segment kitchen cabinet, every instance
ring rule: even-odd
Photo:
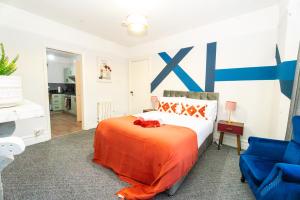
[[[62,111],[75,115],[77,114],[76,95],[60,94],[59,94],[52,94],[50,100],[52,111]],[[70,107],[67,106],[67,99],[70,99]]]
[[[64,68],[64,82],[67,83],[75,83],[75,67],[67,67],[69,68]]]
[[[51,97],[51,102],[52,110],[55,111],[62,111],[64,107],[64,94],[52,94]]]

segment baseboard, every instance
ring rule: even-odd
[[[39,143],[47,141],[51,139],[51,134],[46,132],[44,132],[44,134],[37,136],[33,135],[25,136],[21,137],[23,140],[26,146],[28,146]]]
[[[237,145],[236,136],[232,135],[224,134],[223,143],[225,145],[229,145],[227,146],[235,147],[236,149]],[[249,146],[248,141],[247,139],[241,138],[241,148],[244,150],[246,150],[248,147]],[[218,144],[219,138],[219,134],[215,133],[214,136],[214,142],[215,140]]]

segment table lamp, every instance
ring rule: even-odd
[[[229,111],[229,113],[228,122],[231,123],[232,122],[231,119],[231,113],[236,110],[236,102],[230,101],[226,101],[225,109],[228,111]]]

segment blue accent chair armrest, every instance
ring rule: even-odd
[[[269,175],[260,186],[257,191],[256,195],[257,199],[267,200],[276,199],[300,199],[300,165],[291,164],[283,163],[277,163]]]
[[[284,163],[280,163],[275,166],[284,173],[282,177],[284,181],[292,182],[296,182],[300,184],[300,165],[290,164]]]
[[[269,159],[280,161],[281,161],[283,157],[288,144],[290,143],[288,141],[284,141],[271,139],[261,138],[253,137],[249,137],[248,141],[249,145],[248,149],[243,153],[246,155],[252,155],[262,157],[266,157]]]

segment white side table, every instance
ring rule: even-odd
[[[25,100],[23,103],[17,106],[6,108],[0,108],[0,200],[3,200],[3,190],[1,178],[1,174],[2,170],[10,164],[14,160],[14,156],[22,153],[25,149],[25,145],[23,141],[20,137],[16,137],[12,136],[15,129],[15,121],[25,119],[33,118],[37,117],[41,117],[45,115],[42,107],[34,103]]]

